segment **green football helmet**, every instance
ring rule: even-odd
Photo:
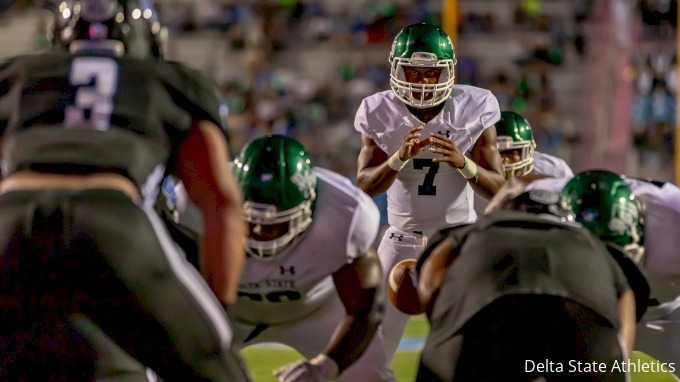
[[[244,148],[234,161],[233,171],[242,191],[244,199],[244,213],[246,221],[253,227],[272,226],[288,223],[287,229],[278,236],[269,240],[257,240],[250,235],[246,240],[246,247],[249,254],[262,258],[270,258],[284,253],[296,243],[311,224],[316,191],[317,180],[310,157],[301,143],[294,139],[277,135],[272,135],[255,139]]]
[[[454,83],[454,67],[456,63],[454,48],[450,38],[442,29],[430,24],[421,23],[408,26],[398,33],[393,42],[389,59],[391,66],[390,82],[391,88],[397,97],[406,104],[418,108],[426,108],[435,106],[445,101],[451,93]],[[438,84],[421,84],[407,82],[403,66],[442,68]],[[418,93],[420,97],[415,97],[413,93]],[[432,94],[428,98],[426,94]]]
[[[519,114],[509,111],[502,111],[500,119],[496,124],[497,140],[498,149],[501,152],[508,150],[520,150],[521,159],[517,162],[502,165],[507,179],[513,176],[523,176],[528,174],[533,170],[534,164],[534,159],[533,154],[536,147],[531,127],[527,120]]]
[[[610,253],[620,266],[627,278],[629,284],[635,294],[638,322],[646,310],[649,298],[650,290],[649,284],[642,270],[644,261],[644,206],[634,194],[622,176],[604,170],[595,170],[582,172],[569,181],[561,192],[576,215],[576,220],[607,244]]]
[[[642,205],[622,176],[607,171],[595,170],[582,172],[569,181],[562,190],[562,194],[566,199],[576,216],[577,221],[587,228],[603,241],[622,247],[637,266],[641,264],[644,251],[644,222]]]

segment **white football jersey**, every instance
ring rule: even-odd
[[[673,184],[665,183],[660,187],[652,183],[636,179],[626,178],[626,182],[631,188],[633,192],[645,205],[645,233],[644,244],[646,256],[645,268],[649,276],[654,279],[680,276],[680,256],[678,256],[678,248],[680,248],[680,201],[680,189]],[[560,192],[572,177],[567,177],[558,179],[547,178],[534,181],[528,186],[526,190],[537,189]]]
[[[388,224],[406,231],[416,230],[426,232],[440,229],[447,226],[476,221],[476,214],[473,208],[473,190],[458,170],[444,163],[435,163],[430,159],[441,156],[426,149],[410,160],[397,176],[394,183],[387,191],[388,201]],[[427,123],[421,133],[421,140],[426,139],[432,133],[439,133],[448,137],[454,142],[462,153],[469,152],[485,129],[495,124],[500,118],[499,105],[494,95],[488,90],[465,85],[455,85],[449,99],[447,99],[442,110],[434,119]],[[404,137],[413,126],[421,123],[409,110],[406,105],[396,97],[392,91],[388,90],[369,96],[362,101],[355,118],[355,129],[372,140],[389,156],[399,150]]]
[[[533,155],[534,157],[534,167],[531,173],[534,173],[549,176],[553,178],[559,178],[568,177],[570,180],[574,175],[570,167],[564,160],[550,155],[534,151]],[[474,208],[478,216],[484,214],[485,209],[489,203],[489,199],[486,199],[485,197],[475,193]]]
[[[533,172],[538,174],[545,175],[555,178],[570,177],[574,177],[574,173],[569,166],[563,159],[536,151],[533,152],[534,159],[534,167]]]
[[[371,198],[346,178],[330,170],[315,167],[317,178],[317,194],[312,223],[298,243],[284,254],[268,259],[247,256],[239,284],[239,297],[236,303],[228,307],[227,312],[231,319],[250,324],[267,324],[272,325],[297,321],[317,310],[325,303],[337,296],[332,275],[346,264],[363,255],[375,241],[379,229],[380,215],[377,207]]]

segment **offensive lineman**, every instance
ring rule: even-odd
[[[136,368],[126,354],[108,353],[120,351],[110,339],[144,364],[154,368],[167,381],[205,380],[216,381],[244,381],[248,379],[230,348],[232,330],[219,302],[201,276],[184,261],[152,207],[164,174],[174,173],[187,187],[189,197],[202,208],[207,227],[204,261],[210,265],[207,282],[224,305],[235,300],[243,256],[240,194],[226,166],[227,149],[219,124],[214,86],[202,76],[179,65],[160,60],[163,36],[157,17],[147,2],[126,0],[63,2],[55,18],[54,42],[62,52],[14,58],[0,68],[0,126],[3,131],[3,180],[0,184],[0,233],[6,236],[3,247],[0,345],[3,356],[0,371],[3,380],[91,380],[101,358]]]
[[[498,147],[503,163],[503,170],[507,179],[517,176],[531,176],[535,174],[556,178],[567,177],[573,177],[573,172],[565,161],[556,157],[536,151],[536,144],[534,140],[532,128],[526,119],[517,113],[510,111],[503,111],[499,121],[495,124],[497,136]],[[475,195],[474,207],[478,216],[484,215],[485,208],[490,203],[488,199],[477,193]]]
[[[497,100],[489,90],[464,85],[454,85],[455,54],[450,38],[440,28],[424,23],[407,26],[395,38],[390,56],[391,70],[391,89],[364,98],[356,114],[354,126],[362,135],[362,148],[358,158],[358,171],[357,180],[359,187],[373,197],[387,191],[388,201],[388,228],[377,251],[385,273],[401,260],[419,257],[429,234],[443,227],[474,222],[477,217],[473,207],[474,193],[479,192],[490,198],[504,183],[501,158],[498,152],[494,124],[499,120],[500,112]],[[389,360],[394,356],[409,317],[387,304],[381,332]]]
[[[379,227],[379,211],[371,198],[345,178],[329,170],[313,166],[304,147],[292,138],[274,135],[256,139],[247,146],[234,161],[234,173],[244,195],[244,212],[250,231],[246,244],[248,255],[239,286],[239,299],[226,310],[235,327],[234,347],[244,347],[262,342],[284,343],[298,350],[309,361],[297,361],[274,372],[281,382],[307,382],[346,381],[378,382],[394,380],[381,340],[371,341],[384,314],[381,266],[373,246]]]

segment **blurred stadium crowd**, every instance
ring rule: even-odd
[[[667,181],[673,179],[676,75],[676,0],[613,0],[608,10],[596,9],[594,0],[458,0],[458,21],[456,82],[491,89],[503,110],[512,110],[524,115],[532,125],[539,150],[565,159],[576,170],[594,166]],[[390,87],[388,58],[391,41],[400,29],[415,22],[441,23],[442,0],[349,0],[341,2],[330,0],[156,0],[162,23],[170,29],[169,57],[210,74],[224,94],[233,152],[251,139],[270,132],[294,136],[309,148],[317,163],[354,179],[360,139],[352,127],[354,115],[362,98]],[[631,47],[609,54],[599,49],[604,18],[616,23],[622,18]],[[601,78],[611,75],[607,66],[624,56],[627,66],[611,84]],[[33,48],[46,48],[45,21],[39,22]],[[39,7],[47,0],[19,1],[14,7]],[[632,96],[620,103],[622,90],[613,91],[612,86],[629,87]],[[611,103],[606,119],[596,114]],[[630,149],[638,155],[615,156]],[[628,113],[624,124],[617,115]],[[620,12],[629,8],[631,16]]]
[[[295,136],[308,146],[320,165],[354,178],[356,156],[360,143],[351,126],[357,106],[365,96],[389,88],[389,67],[387,59],[391,42],[398,30],[414,22],[440,23],[442,1],[436,0],[362,2],[354,0],[355,6],[338,6],[329,1],[267,1],[228,3],[214,1],[191,3],[167,2],[159,5],[163,22],[170,27],[175,36],[190,35],[209,30],[223,33],[226,50],[236,54],[243,53],[246,71],[222,79],[219,84],[227,100],[232,144],[235,149],[254,137],[267,133],[281,133]],[[552,71],[564,64],[570,54],[578,61],[585,53],[585,39],[579,29],[578,22],[587,18],[589,2],[556,1],[571,6],[570,12],[559,12],[555,15],[541,13],[541,2],[524,1],[508,2],[511,7],[484,11],[469,1],[460,1],[460,47],[458,53],[457,82],[490,88],[499,100],[502,110],[513,110],[526,115],[534,126],[537,142],[543,151],[569,155],[570,145],[579,140],[572,123],[564,118],[552,85]],[[466,37],[470,37],[468,44],[492,45],[509,32],[530,36],[511,42],[509,67],[490,65],[481,57],[465,52]],[[305,68],[317,65],[312,74]],[[364,56],[351,53],[372,51]]]
[[[668,172],[669,168],[668,164],[674,162],[675,140],[677,81],[677,30],[677,1],[665,0],[646,0],[640,2],[641,27],[638,32],[637,48],[631,58],[630,69],[626,74],[633,80],[635,93],[632,109],[632,126],[634,142],[640,153],[641,173]],[[672,180],[672,175],[663,174],[668,180]]]

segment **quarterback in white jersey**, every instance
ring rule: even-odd
[[[383,299],[381,267],[373,246],[379,227],[379,211],[372,199],[343,176],[326,169],[313,167],[305,148],[295,139],[275,135],[256,139],[246,147],[234,162],[234,172],[244,195],[244,212],[251,231],[245,242],[248,254],[239,284],[239,300],[226,309],[234,327],[233,346],[238,349],[262,342],[278,342],[293,347],[308,359],[285,366],[274,372],[281,382],[363,381],[368,382],[394,381],[381,340],[372,341],[382,317]]]
[[[414,24],[403,29],[395,38],[390,57],[391,67],[391,90],[380,92],[364,99],[356,114],[354,126],[362,135],[362,148],[358,160],[358,186],[373,197],[387,191],[389,226],[378,249],[378,253],[385,275],[398,261],[419,256],[429,234],[445,227],[475,222],[476,216],[473,206],[474,193],[479,192],[491,197],[504,182],[501,161],[497,148],[494,124],[499,120],[500,112],[497,100],[490,91],[472,86],[453,85],[455,58],[452,41],[440,28],[427,24]],[[381,332],[390,359],[394,356],[409,317],[395,309],[391,304],[387,304]]]
[[[565,161],[553,156],[535,151],[536,145],[531,126],[525,118],[515,112],[503,111],[499,120],[496,124],[496,128],[498,147],[503,163],[503,169],[507,179],[516,176],[525,176],[531,174],[543,175],[554,178],[573,177],[573,172]],[[489,200],[479,194],[475,194],[474,206],[477,216],[483,215]]]
[[[664,362],[674,362],[676,366],[676,375],[680,375],[680,333],[680,257],[677,252],[680,247],[680,189],[673,184],[623,177],[633,192],[644,203],[644,257],[642,263],[650,284],[652,297],[658,301],[659,305],[649,307],[637,328],[635,349],[646,353]],[[560,192],[572,177],[538,179],[528,183],[518,179],[513,179],[499,192],[490,205],[489,212],[500,209],[505,200],[511,200],[515,194],[528,190],[536,189]]]

